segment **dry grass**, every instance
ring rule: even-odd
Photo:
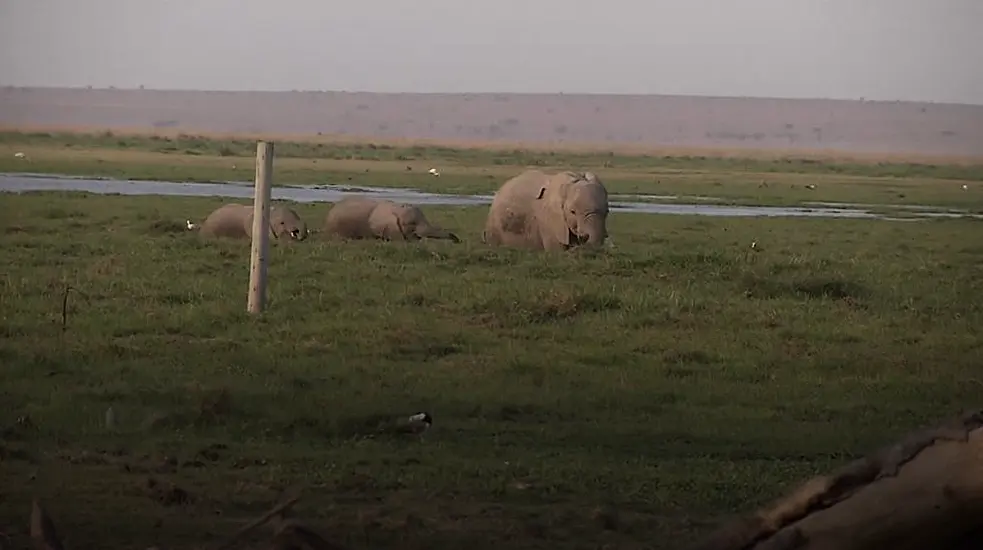
[[[674,193],[684,189],[692,193],[704,192],[733,198],[734,190],[750,193],[762,184],[800,187],[811,183],[842,188],[852,186],[867,187],[889,182],[890,189],[905,192],[941,185],[953,186],[950,180],[927,178],[899,178],[840,174],[819,177],[811,173],[780,173],[747,171],[735,174],[716,171],[665,170],[653,179],[652,171],[612,168],[605,168],[604,179],[611,182],[632,182],[649,184],[649,189],[613,187],[627,193]],[[78,163],[112,166],[140,166],[167,165],[179,170],[213,169],[226,171],[230,177],[249,181],[255,171],[252,158],[165,154],[151,151],[96,148],[55,148],[44,146],[15,146],[0,144],[0,157],[9,157],[15,150],[26,154],[34,163],[27,171],[49,162]],[[383,160],[342,159],[276,158],[278,172],[313,171],[326,174],[325,181],[334,173],[391,174],[422,173],[434,165],[432,160],[387,161]],[[517,167],[508,165],[456,165],[440,160],[439,165],[442,176],[479,177],[494,177],[493,185],[515,175]],[[563,169],[558,165],[538,167],[547,170]],[[386,183],[372,181],[361,184],[373,186]],[[716,189],[724,180],[727,184],[725,189]]]
[[[396,147],[410,147],[415,146],[481,150],[499,150],[520,149],[533,152],[551,151],[573,153],[612,152],[617,155],[642,154],[656,156],[725,158],[736,159],[744,158],[764,160],[787,159],[799,159],[877,164],[898,162],[961,165],[983,164],[983,154],[970,156],[956,155],[938,155],[911,153],[879,153],[849,152],[831,149],[783,149],[667,147],[612,143],[535,142],[476,140],[398,139],[366,135],[293,134],[279,133],[231,133],[187,129],[127,128],[86,126],[34,125],[0,126],[0,132],[39,132],[93,134],[110,130],[117,136],[152,136],[176,138],[181,135],[193,135],[212,140],[249,139],[349,145],[371,143]]]

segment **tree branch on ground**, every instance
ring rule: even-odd
[[[914,550],[919,549],[960,550],[983,547],[983,409],[928,429],[913,432],[897,443],[851,463],[829,475],[813,478],[782,498],[752,514],[733,520],[694,546],[690,550],[835,550]]]

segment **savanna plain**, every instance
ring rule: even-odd
[[[0,532],[25,546],[31,498],[40,497],[71,548],[196,548],[216,545],[298,486],[305,489],[296,513],[328,538],[359,549],[510,548],[678,548],[733,515],[771,500],[809,476],[824,473],[926,424],[980,406],[983,306],[983,222],[974,219],[886,220],[665,216],[612,211],[608,226],[614,247],[552,254],[485,247],[479,240],[487,206],[423,206],[428,218],[461,236],[463,242],[330,242],[317,233],[301,243],[270,244],[268,309],[256,318],[246,314],[249,242],[202,239],[184,227],[229,199],[42,192],[0,195],[4,258],[0,275],[0,377]],[[620,154],[283,141],[275,165],[276,184],[343,183],[486,194],[525,167],[593,169],[615,193],[703,195],[734,203],[790,204],[825,200],[931,204],[977,210],[983,207],[980,165]],[[175,180],[252,179],[254,142],[213,137],[4,132],[0,137],[0,170]],[[421,438],[394,434],[379,427],[425,410],[435,423]],[[329,203],[291,205],[316,229]],[[443,171],[438,179],[425,173],[435,164]]]

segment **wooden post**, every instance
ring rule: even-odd
[[[261,313],[265,307],[267,280],[267,260],[269,244],[269,227],[274,147],[272,142],[258,141],[257,146],[255,177],[254,207],[251,241],[250,275],[247,311],[252,314]]]

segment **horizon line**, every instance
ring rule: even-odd
[[[415,91],[393,92],[361,90],[269,89],[211,89],[152,87],[93,86],[89,85],[65,86],[23,85],[0,84],[1,89],[38,90],[107,91],[138,92],[231,93],[286,94],[356,94],[379,95],[462,96],[543,96],[606,97],[682,98],[721,100],[816,101],[855,103],[872,103],[946,105],[972,107],[983,107],[983,103],[965,103],[946,101],[902,99],[880,99],[829,97],[738,96],[687,94],[602,92],[516,92],[492,91],[442,92],[425,92]]]

